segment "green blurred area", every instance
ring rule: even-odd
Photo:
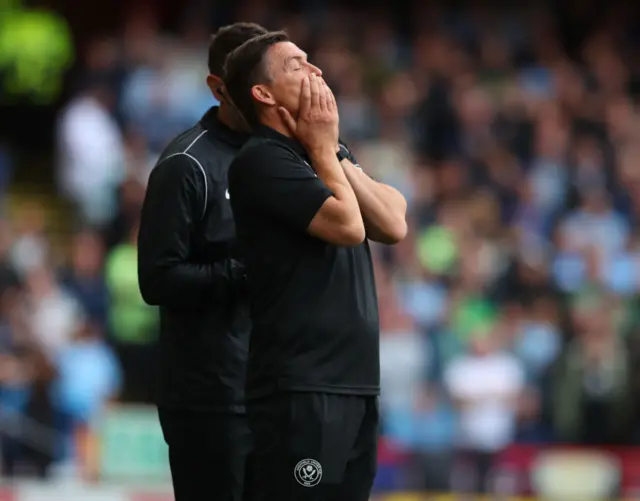
[[[2,76],[2,96],[3,104],[12,104],[25,100],[35,105],[48,105],[56,101],[61,94],[65,73],[74,62],[75,50],[70,29],[64,17],[57,13],[46,9],[32,9],[20,7],[18,0],[2,0],[0,7],[0,72]]]

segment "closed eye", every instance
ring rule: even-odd
[[[285,68],[289,71],[297,71],[303,69],[304,65],[306,61],[302,56],[294,56],[288,58],[285,62]]]

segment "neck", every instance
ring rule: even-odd
[[[292,134],[280,116],[277,112],[273,113],[267,113],[263,114],[260,118],[260,122],[264,125],[269,127],[275,130],[286,137],[293,138]]]
[[[218,120],[224,125],[230,129],[237,132],[244,132],[247,128],[245,124],[243,119],[239,117],[238,113],[234,110],[228,105],[224,103],[220,103],[218,111]]]

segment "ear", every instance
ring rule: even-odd
[[[216,100],[220,102],[225,102],[225,95],[219,91],[224,88],[224,84],[223,80],[219,77],[215,75],[209,74],[206,79],[207,85],[212,93]]]
[[[252,87],[251,91],[253,99],[262,104],[273,106],[276,105],[275,99],[269,88],[265,85],[259,84]]]

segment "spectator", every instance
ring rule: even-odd
[[[51,395],[51,386],[56,374],[55,368],[45,352],[34,346],[28,353],[26,361],[27,366],[26,371],[31,374],[29,390],[24,412],[24,417],[26,421],[23,426],[23,434],[22,440],[24,459],[32,464],[36,476],[41,479],[49,478],[50,468],[56,459],[59,438],[56,429],[57,414]],[[46,430],[43,435],[42,430]]]
[[[453,360],[445,371],[445,382],[446,388],[460,410],[460,427],[457,439],[464,463],[463,474],[454,487],[471,488],[473,492],[489,492],[489,475],[497,455],[514,439],[519,400],[525,388],[524,369],[516,358],[501,348],[499,340],[495,337],[475,331],[471,342],[470,351]],[[467,485],[468,481],[477,485]]]
[[[104,247],[100,235],[86,231],[78,233],[75,237],[72,248],[71,266],[63,275],[63,283],[66,289],[81,306],[89,318],[98,323],[99,329],[106,331],[108,324],[108,308],[109,294],[103,274],[104,256]]]
[[[41,479],[47,478],[56,453],[57,436],[54,431],[55,413],[49,394],[49,390],[54,371],[45,354],[35,347],[9,355],[1,355],[0,393],[2,406],[3,426],[0,435],[0,445],[5,475],[11,478],[20,475],[35,476]]]
[[[56,407],[63,415],[62,421],[66,439],[65,456],[70,455],[69,445],[74,437],[74,430],[94,427],[106,404],[117,396],[121,386],[120,367],[114,354],[102,337],[98,326],[89,321],[79,324],[69,345],[61,351],[56,361],[58,373],[54,386],[54,395]]]
[[[139,217],[144,197],[144,185],[139,182],[135,177],[129,177],[118,187],[118,208],[108,227],[106,228],[104,236],[107,248],[110,249],[128,240],[130,234]]]
[[[115,119],[111,113],[114,103],[114,96],[106,83],[95,81],[87,84],[85,91],[74,98],[63,111],[60,120],[58,143],[61,170],[60,187],[64,194],[78,207],[82,223],[92,225],[105,225],[113,216],[116,206],[116,190],[123,176],[124,147],[122,134]]]
[[[30,272],[26,279],[26,286],[28,317],[29,328],[32,333],[34,341],[51,357],[56,357],[60,350],[69,343],[77,327],[79,319],[84,313],[80,305],[57,281],[53,270],[46,265]]]
[[[542,378],[551,364],[555,361],[560,352],[562,345],[558,308],[554,303],[553,298],[541,296],[526,306],[524,320],[517,330],[514,342],[515,352],[523,363],[529,380],[536,381]]]
[[[545,233],[548,234],[552,220],[564,206],[568,190],[568,170],[567,166],[568,144],[568,133],[563,123],[555,117],[558,113],[540,113],[534,147],[534,156],[529,168],[528,177],[531,201],[534,207],[541,211]]]
[[[394,407],[387,412],[386,435],[394,443],[404,447],[412,453],[411,466],[407,488],[409,489],[448,492],[451,488],[451,473],[453,469],[457,419],[449,400],[434,388],[425,388],[414,394],[414,401],[410,407]]]
[[[567,215],[560,228],[562,238],[567,240],[567,244],[571,249],[582,250],[587,246],[596,245],[599,251],[608,255],[620,253],[627,246],[628,230],[628,224],[613,209],[609,195],[596,187],[586,192],[581,196],[578,208]]]
[[[562,441],[597,444],[627,443],[631,439],[632,431],[633,402],[629,356],[616,328],[614,312],[609,301],[604,296],[593,295],[584,297],[573,307],[578,336],[572,341],[554,369],[552,380],[552,401],[551,412],[556,433]]]
[[[144,402],[153,402],[153,388],[154,346],[157,334],[158,317],[157,308],[147,305],[142,298],[139,290],[137,270],[137,223],[130,233],[128,241],[117,246],[109,253],[105,266],[105,274],[111,305],[109,323],[112,343],[114,344],[123,372],[124,383],[122,397],[125,401]]]

